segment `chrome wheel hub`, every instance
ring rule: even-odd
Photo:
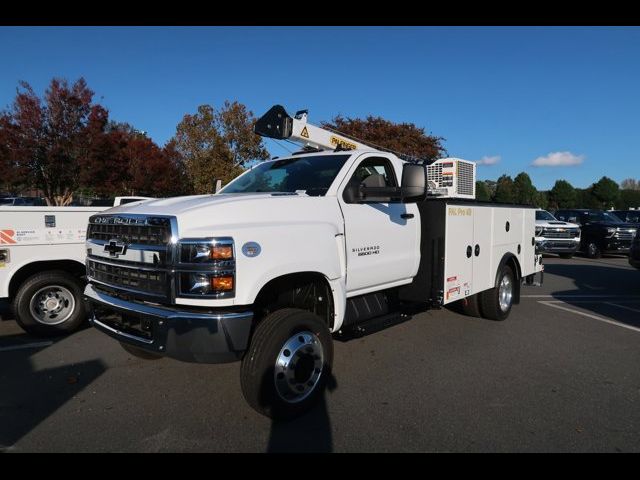
[[[320,340],[313,332],[304,331],[295,334],[286,341],[277,357],[274,372],[274,378],[276,390],[279,396],[288,403],[295,403],[301,401],[310,395],[317,385],[322,373],[324,358],[323,350]]]
[[[498,296],[499,294],[499,304],[502,311],[505,312],[510,308],[512,300],[513,294],[513,285],[510,277],[505,275],[500,282]]]
[[[40,288],[32,297],[30,303],[30,312],[33,318],[40,323],[47,325],[56,325],[64,322],[72,315],[75,309],[75,300],[71,291],[61,286],[54,285]]]

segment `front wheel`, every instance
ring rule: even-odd
[[[250,406],[263,415],[277,419],[288,419],[301,415],[313,407],[323,393],[327,379],[330,375],[333,357],[333,349],[332,338],[326,324],[316,315],[308,311],[291,308],[286,308],[271,313],[257,326],[241,365],[241,384],[243,395]]]
[[[80,279],[64,271],[47,271],[30,276],[19,288],[13,302],[13,308],[17,323],[27,332],[36,336],[53,336],[71,333],[77,330],[86,320],[87,316],[83,301],[83,285]]]
[[[596,243],[592,241],[587,244],[586,253],[587,253],[587,257],[593,259],[597,259],[601,257],[601,252],[599,248]]]
[[[493,288],[480,293],[480,307],[483,317],[488,319],[500,321],[505,320],[508,316],[513,305],[515,289],[515,277],[511,268],[507,266],[503,266],[498,277],[497,286]]]

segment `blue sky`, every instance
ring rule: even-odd
[[[478,177],[495,179],[503,173],[528,172],[539,189],[548,189],[560,177],[584,188],[605,174],[617,181],[640,174],[640,28],[632,27],[257,27],[98,27],[88,28],[0,27],[0,109],[12,103],[18,81],[27,80],[40,95],[54,75],[74,80],[83,75],[113,119],[129,122],[162,145],[175,133],[175,127],[184,114],[194,112],[199,104],[221,105],[225,99],[238,100],[260,115],[274,104],[281,103],[291,112],[308,107],[311,123],[326,120],[339,113],[348,116],[380,115],[394,121],[411,121],[444,138],[449,155],[491,164],[478,166]],[[273,156],[287,153],[272,140],[266,143]]]

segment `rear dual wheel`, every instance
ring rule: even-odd
[[[499,273],[496,287],[480,293],[479,298],[480,309],[484,318],[499,321],[505,320],[508,316],[513,305],[516,284],[514,274],[511,268],[505,265],[501,269]]]

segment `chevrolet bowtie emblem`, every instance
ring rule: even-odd
[[[104,251],[109,253],[110,257],[117,257],[126,253],[127,248],[127,244],[120,242],[116,240],[110,240],[104,247]]]

